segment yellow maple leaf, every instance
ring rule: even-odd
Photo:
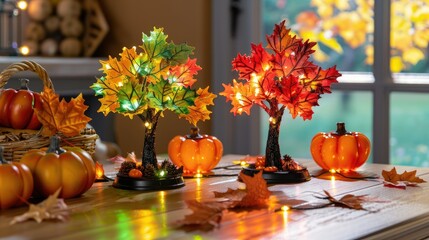
[[[66,136],[70,137],[78,135],[81,131],[91,119],[84,114],[84,113],[88,107],[84,104],[84,100],[81,93],[78,97],[71,99],[68,103],[63,99],[59,102],[59,95],[55,94],[52,89],[45,87],[41,93],[41,97],[43,101],[43,106],[42,110],[35,109],[39,120],[43,124],[42,133],[43,136],[51,136],[60,133]]]
[[[198,97],[196,98],[194,102],[194,106],[191,106],[188,108],[190,112],[187,114],[183,114],[179,115],[180,118],[184,118],[189,121],[189,122],[195,126],[196,125],[198,121],[202,121],[209,120],[211,112],[207,108],[208,105],[214,105],[213,101],[216,96],[215,94],[211,93],[208,91],[209,87],[207,87],[203,89],[201,88],[197,90]]]

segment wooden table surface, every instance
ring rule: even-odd
[[[207,232],[198,230],[186,231],[175,228],[176,222],[192,212],[185,204],[185,200],[214,200],[213,191],[225,192],[228,188],[237,189],[240,184],[235,176],[224,176],[196,179],[185,179],[185,187],[171,190],[143,192],[113,188],[111,182],[98,182],[81,197],[65,200],[70,210],[70,218],[67,222],[49,221],[38,223],[29,221],[13,225],[9,224],[13,217],[27,211],[27,206],[0,211],[0,238],[9,239],[168,239],[354,239],[358,238],[379,239],[419,239],[429,236],[429,183],[423,183],[416,187],[408,187],[404,190],[384,187],[380,179],[351,181],[315,178],[305,183],[270,185],[269,189],[279,200],[289,198],[320,202],[313,194],[327,190],[337,198],[347,194],[361,195],[366,194],[383,202],[367,202],[362,205],[370,211],[348,209],[336,207],[330,207],[314,210],[294,210],[273,212],[265,209],[234,213],[230,212],[226,213],[219,227]],[[382,170],[391,170],[391,165],[367,164],[359,170],[380,174]],[[232,161],[243,157],[238,155],[226,155],[218,166],[231,165]],[[429,182],[429,169],[417,168],[417,175]],[[310,172],[319,168],[311,161],[299,161],[309,168]],[[415,168],[397,166],[398,173]],[[230,170],[231,175],[239,171]]]

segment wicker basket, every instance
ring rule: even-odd
[[[30,130],[26,129],[22,130],[6,128],[0,128],[0,146],[4,146],[4,158],[8,161],[19,161],[26,152],[31,149],[36,149],[49,146],[49,137],[42,136],[39,130]],[[2,91],[7,82],[12,75],[18,72],[28,70],[36,73],[43,82],[44,86],[54,90],[53,85],[45,69],[37,63],[30,61],[23,61],[19,63],[12,64],[0,73],[0,91]],[[78,136],[70,137],[60,136],[62,140],[61,142],[61,146],[76,146],[81,148],[93,155],[95,151],[95,143],[98,138],[98,136],[93,128],[85,128]]]

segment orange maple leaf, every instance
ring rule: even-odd
[[[395,167],[393,167],[390,171],[382,170],[382,175],[384,179],[385,185],[386,186],[390,186],[400,188],[404,188],[407,186],[414,186],[420,183],[426,182],[425,180],[420,178],[416,176],[417,171],[415,170],[409,172],[405,171],[401,174],[398,174]]]
[[[52,89],[45,87],[41,93],[41,97],[43,101],[43,106],[42,110],[35,109],[39,120],[43,124],[42,133],[43,136],[51,136],[55,134],[60,133],[65,136],[70,137],[78,135],[81,131],[91,119],[84,114],[84,113],[88,107],[84,104],[84,100],[81,93],[78,97],[71,99],[68,103],[63,99],[59,102],[59,95],[55,94]]]
[[[252,177],[245,174],[241,172],[239,176],[246,185],[246,189],[247,193],[238,203],[233,206],[235,207],[263,207],[267,206],[269,197],[270,197],[271,193],[268,189],[267,184],[265,180],[262,176],[262,171],[260,171]]]
[[[187,114],[183,114],[179,115],[180,118],[184,118],[188,120],[189,122],[196,126],[196,125],[198,121],[202,121],[209,120],[211,112],[207,108],[208,105],[214,105],[213,99],[216,98],[216,95],[209,92],[208,89],[210,87],[207,87],[203,89],[201,88],[197,90],[198,97],[196,98],[194,102],[195,106],[191,106],[187,109],[189,109],[189,113]]]
[[[193,213],[185,216],[184,219],[178,221],[177,224],[180,226],[198,226],[198,229],[203,230],[207,230],[205,231],[211,230],[215,227],[219,226],[222,218],[222,213],[227,207],[228,203],[222,202],[211,202],[209,203],[205,202],[201,202],[194,200],[189,200],[185,202],[189,208],[193,211]]]

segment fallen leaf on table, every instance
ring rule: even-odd
[[[189,226],[187,227],[197,226],[198,229],[207,231],[219,226],[219,224],[222,218],[222,212],[227,209],[230,204],[229,202],[218,202],[214,201],[210,202],[200,202],[195,200],[186,201],[187,206],[194,212],[192,214],[186,215],[184,219],[177,222],[180,226]]]
[[[340,199],[339,200],[333,197],[328,191],[324,190],[325,195],[326,193],[327,198],[330,202],[336,206],[353,209],[358,210],[365,210],[362,205],[361,203],[365,202],[367,198],[367,195],[361,195],[355,196],[357,195],[348,194],[344,196]]]
[[[407,185],[408,186],[415,186],[419,183],[421,183],[426,182],[426,181],[416,176],[417,171],[416,170],[412,171],[409,172],[405,171],[401,174],[398,174],[395,167],[393,167],[390,171],[382,170],[382,175],[384,179],[384,186],[405,189]]]
[[[61,190],[61,187],[53,194],[43,201],[36,205],[34,204],[30,204],[29,210],[25,213],[21,215],[14,217],[10,223],[11,225],[17,223],[23,222],[27,220],[33,219],[40,224],[44,220],[55,220],[66,221],[69,215],[68,208],[63,199],[58,199],[58,196]]]
[[[263,207],[267,206],[269,197],[270,197],[271,193],[268,189],[267,183],[266,182],[262,175],[263,171],[260,171],[252,177],[245,174],[241,172],[239,176],[246,185],[246,195],[238,202],[233,207],[245,207],[243,208],[252,207]]]
[[[247,191],[242,189],[235,189],[228,188],[226,192],[216,192],[218,191],[213,192],[215,196],[215,198],[225,198],[229,200],[236,201],[240,201],[247,193]]]
[[[261,171],[252,177],[241,173],[239,176],[246,185],[246,189],[244,190],[238,189],[236,190],[228,188],[227,192],[214,192],[215,198],[221,198],[225,199],[221,201],[211,201],[201,202],[194,200],[186,202],[188,206],[193,212],[191,215],[186,215],[184,219],[177,222],[180,227],[191,226],[197,226],[199,230],[210,230],[218,226],[222,218],[224,210],[238,210],[243,209],[248,210],[254,208],[266,207],[268,203],[268,200],[271,194],[265,181],[262,176],[262,171]]]

